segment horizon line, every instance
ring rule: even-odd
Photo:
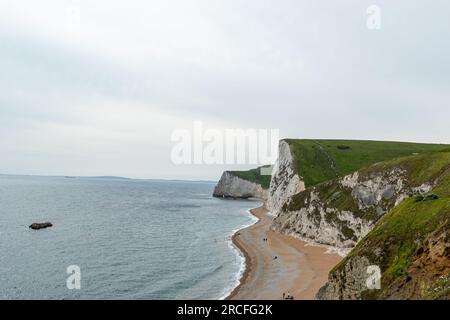
[[[188,182],[217,182],[220,180],[200,179],[191,179],[185,178],[187,179],[169,178],[135,178],[119,176],[110,175],[88,176],[66,175],[56,175],[34,174],[20,174],[0,173],[0,176],[11,176],[34,177],[40,177],[55,178],[78,179],[96,179],[125,180],[154,181],[167,181],[167,182],[171,181]]]

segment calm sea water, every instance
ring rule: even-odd
[[[247,201],[229,201],[211,198],[214,183],[200,182],[180,182],[98,179],[9,176],[0,176],[0,299],[218,299],[227,294],[236,284],[243,261],[230,243],[230,236],[234,230],[254,222],[247,210],[258,203]],[[81,290],[69,290],[66,285],[67,269],[72,264],[81,268]],[[36,231],[27,228],[32,222],[53,222],[53,228]]]

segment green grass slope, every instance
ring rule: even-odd
[[[381,290],[367,290],[362,293],[362,299],[383,299],[387,298],[402,299],[450,299],[450,293],[450,152],[438,152],[426,155],[414,156],[378,164],[379,169],[385,167],[399,166],[409,168],[414,184],[434,178],[438,180],[437,185],[428,194],[434,197],[417,197],[406,200],[382,217],[373,230],[364,238],[357,245],[342,262],[329,273],[337,275],[351,259],[358,257],[366,257],[371,264],[378,265],[382,271]]]
[[[450,145],[438,144],[428,144],[397,142],[371,141],[345,140],[308,140],[286,139],[292,150],[295,160],[298,174],[304,178],[306,187],[309,187],[342,176],[352,173],[360,169],[383,161],[397,158],[419,153],[425,153],[446,150],[450,150]]]
[[[271,176],[269,175],[261,175],[261,169],[264,168],[268,168],[271,166],[267,165],[246,171],[230,171],[230,173],[243,179],[249,181],[254,182],[261,185],[264,189],[268,189],[270,185]]]

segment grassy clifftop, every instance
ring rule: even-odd
[[[290,145],[294,158],[298,174],[304,178],[306,188],[342,176],[350,174],[360,169],[383,161],[415,154],[446,150],[450,150],[450,145],[438,144],[427,144],[396,142],[372,141],[344,140],[308,140],[286,139],[285,141]]]
[[[243,179],[249,181],[254,182],[261,185],[264,189],[268,189],[270,185],[271,176],[269,175],[261,175],[261,169],[264,168],[268,168],[271,166],[264,166],[246,171],[230,171],[230,173]]]

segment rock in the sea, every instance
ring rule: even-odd
[[[34,223],[29,226],[29,228],[34,229],[32,230],[37,230],[46,228],[54,226],[51,224],[53,223],[47,222],[43,223]]]

